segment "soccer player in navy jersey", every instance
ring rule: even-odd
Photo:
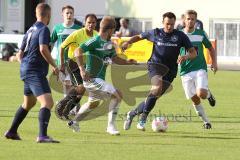
[[[51,9],[49,5],[44,3],[39,3],[36,8],[36,14],[37,20],[35,24],[28,30],[24,37],[22,45],[19,52],[21,64],[20,69],[20,76],[24,83],[24,99],[23,103],[19,108],[16,113],[11,126],[9,130],[4,134],[7,139],[17,140],[21,140],[21,139],[17,132],[18,128],[30,110],[33,108],[37,101],[40,101],[41,107],[39,113],[39,135],[37,138],[37,143],[56,143],[60,142],[53,139],[47,135],[47,129],[51,114],[50,111],[54,104],[49,85],[46,77],[48,73],[49,63],[53,68],[53,72],[58,75],[59,71],[54,61],[51,56],[49,48],[50,38],[50,32],[47,26],[49,23],[51,16]]]
[[[131,44],[141,40],[146,39],[153,42],[153,47],[152,54],[150,58],[147,63],[148,67],[149,76],[151,79],[151,83],[152,87],[145,101],[139,104],[139,105],[136,109],[132,110],[127,113],[127,118],[124,123],[124,129],[127,130],[130,128],[133,118],[137,115],[141,115],[140,119],[137,125],[137,129],[145,131],[145,125],[148,115],[155,105],[157,100],[169,87],[176,76],[178,67],[178,63],[181,63],[188,59],[192,59],[196,57],[196,52],[189,39],[183,32],[174,29],[174,25],[176,20],[176,16],[172,12],[168,12],[163,15],[163,28],[157,28],[140,34],[132,37],[126,42],[122,46],[123,50],[127,49]],[[188,54],[179,57],[180,49],[181,47],[185,47],[188,52]]]

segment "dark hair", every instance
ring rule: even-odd
[[[175,21],[176,19],[176,17],[174,13],[170,12],[165,12],[167,13],[164,13],[162,17],[163,17],[163,21],[167,16],[167,18],[172,19],[173,17]]]
[[[51,11],[51,8],[48,4],[44,3],[39,3],[36,8],[36,14],[37,14],[42,17],[46,17],[47,16],[49,11]]]
[[[68,5],[62,7],[62,12],[66,9],[72,9],[74,13],[74,8],[72,6]]]
[[[88,13],[85,17],[85,23],[88,18],[89,17],[93,17],[97,22],[97,16],[95,14],[91,13],[89,15]]]
[[[191,14],[195,15],[197,18],[197,12],[194,10],[188,10],[184,13],[188,15]]]

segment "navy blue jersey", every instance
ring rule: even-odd
[[[168,33],[164,32],[163,28],[160,29],[158,28],[145,32],[142,33],[141,36],[144,39],[146,39],[152,42],[153,42],[153,49],[152,54],[149,60],[148,59],[148,63],[158,63],[166,65],[169,69],[169,72],[174,75],[176,75],[178,66],[177,61],[180,52],[180,48],[183,47],[187,49],[193,47],[188,37],[182,32],[174,29],[172,33]]]
[[[45,25],[41,22],[36,22],[27,32],[24,37],[21,48],[22,51],[24,51],[23,59],[22,60],[20,70],[20,75],[21,79],[25,79],[26,77],[35,76],[47,76],[48,72],[48,66],[49,66],[47,62],[41,54],[40,51],[40,45],[45,44],[45,45],[49,45],[50,41],[50,32],[47,26]]]

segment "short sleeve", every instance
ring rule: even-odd
[[[212,46],[212,45],[205,31],[203,31],[203,43],[206,48],[211,48]]]
[[[147,31],[140,34],[140,35],[142,39],[146,39],[152,42],[154,41],[154,34],[155,30],[149,30],[151,31]]]
[[[49,45],[50,41],[50,32],[48,28],[47,27],[43,27],[40,32],[39,35],[39,45],[43,44],[48,45]]]
[[[62,42],[61,47],[61,48],[65,48],[64,49],[68,47],[70,44],[75,43],[76,43],[77,40],[76,39],[77,36],[76,36],[78,32],[76,31],[75,31],[72,33]]]
[[[55,43],[57,40],[58,39],[57,34],[56,27],[54,27],[53,30],[51,37],[51,43]]]
[[[24,51],[26,46],[28,34],[25,34],[23,38],[22,44],[21,45],[20,50]]]
[[[182,39],[182,47],[185,47],[187,50],[193,47],[193,46],[190,40],[187,35],[180,31],[179,31],[181,35]]]

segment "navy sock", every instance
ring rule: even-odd
[[[22,122],[28,113],[28,111],[23,108],[21,107],[23,106],[20,106],[16,113],[11,126],[9,130],[9,132],[13,133],[17,133],[17,130],[19,126]]]
[[[51,114],[50,110],[48,108],[44,107],[40,109],[39,114],[39,136],[47,136],[47,130],[49,121]]]
[[[142,115],[140,119],[142,121],[146,121],[148,115],[154,107],[158,98],[157,96],[150,94],[147,98],[146,102],[145,103],[145,107],[144,107]]]
[[[130,116],[134,117],[135,116],[143,113],[143,110],[145,105],[145,101],[144,101],[140,103],[137,108],[133,110],[130,112]]]

